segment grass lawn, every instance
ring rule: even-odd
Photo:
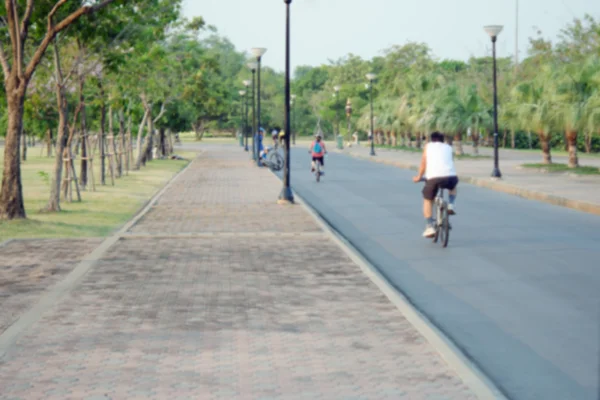
[[[526,168],[543,170],[551,173],[556,172],[569,172],[581,175],[600,175],[600,169],[596,167],[586,166],[582,166],[575,168],[569,168],[567,164],[557,164],[559,163],[549,164],[534,163],[532,164],[523,164],[522,167]]]
[[[49,195],[49,177],[53,168],[54,158],[40,157],[40,147],[28,149],[28,160],[21,164],[25,204],[27,220],[0,221],[0,242],[10,238],[56,238],[79,237],[102,237],[108,235],[128,221],[154,193],[158,191],[170,178],[187,165],[190,161],[176,160],[154,160],[138,171],[130,171],[129,175],[115,180],[115,186],[111,185],[110,175],[106,175],[106,186],[99,185],[99,156],[94,157],[96,192],[82,191],[82,202],[69,203],[61,199],[61,213],[44,213],[39,211],[46,205]],[[190,152],[176,152],[181,156],[190,160],[194,158],[196,153]],[[3,168],[4,148],[0,147],[0,173]],[[79,175],[79,159],[75,164]],[[75,189],[72,196],[76,198]],[[44,177],[44,173],[49,175]]]

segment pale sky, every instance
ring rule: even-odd
[[[516,0],[293,0],[291,7],[291,62],[292,70],[299,65],[320,65],[352,53],[367,59],[380,54],[382,50],[392,45],[413,41],[426,42],[437,57],[467,60],[471,56],[484,56],[491,47],[490,39],[481,27],[490,24],[504,25],[504,31],[499,35],[497,51],[500,57],[514,55],[515,41]],[[268,51],[263,58],[263,63],[279,71],[283,71],[285,67],[285,4],[283,0],[184,0],[184,13],[186,17],[203,16],[208,23],[216,26],[220,34],[229,38],[239,51],[244,51],[254,47],[266,47]],[[519,47],[520,59],[526,54],[528,38],[534,34],[534,26],[539,27],[546,37],[554,38],[567,23],[587,13],[600,18],[600,0],[519,0]]]

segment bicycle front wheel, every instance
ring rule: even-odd
[[[283,156],[278,152],[273,152],[271,155],[269,162],[270,162],[271,169],[274,171],[279,171],[283,168],[284,162]]]

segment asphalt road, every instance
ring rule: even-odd
[[[524,199],[465,184],[459,185],[458,214],[453,218],[449,247],[445,249],[421,237],[424,226],[420,191],[423,185],[411,183],[413,172],[331,153],[326,160],[326,174],[318,184],[309,170],[310,159],[305,148],[292,150],[292,185],[295,191],[314,207],[332,226],[344,236],[434,323],[450,337],[499,387],[509,398],[517,400],[598,400],[600,324],[600,217]]]

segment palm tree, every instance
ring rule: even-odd
[[[562,68],[556,68],[554,75],[554,81],[558,83],[555,88],[555,98],[557,111],[556,116],[557,125],[563,128],[566,136],[569,155],[569,167],[574,168],[578,166],[577,149],[577,137],[579,133],[585,130],[589,120],[587,113],[596,113],[591,106],[595,103],[588,101],[597,93],[600,80],[600,61],[598,57],[591,57],[582,65],[568,64]]]
[[[553,92],[550,89],[551,82],[548,78],[550,72],[546,69],[536,77],[528,81],[519,84],[512,90],[513,102],[517,104],[516,109],[517,117],[520,125],[529,130],[536,132],[539,137],[543,155],[543,164],[552,164],[551,156],[550,140],[553,117],[555,110],[554,104],[551,97]]]
[[[396,120],[394,126],[396,132],[400,133],[402,139],[401,146],[411,146],[411,141],[409,120],[411,113],[411,109],[408,96],[404,95],[399,100],[396,109]]]

